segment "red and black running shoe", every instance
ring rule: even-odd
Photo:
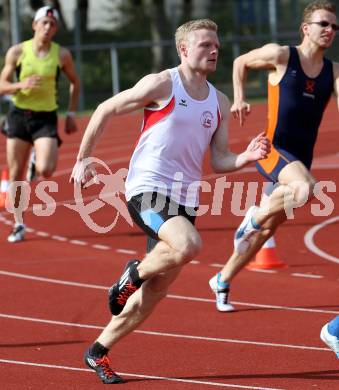
[[[141,261],[135,260],[130,260],[126,265],[124,271],[122,275],[119,279],[109,290],[108,294],[109,302],[109,306],[110,310],[113,315],[119,315],[123,309],[129,297],[138,289],[139,289],[144,280],[140,279],[138,275],[137,267]]]
[[[102,358],[91,356],[88,349],[84,356],[84,360],[87,366],[95,371],[104,384],[116,384],[124,382],[123,378],[116,374],[111,368],[109,364],[109,359],[107,355],[104,355]]]

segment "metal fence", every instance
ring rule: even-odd
[[[123,89],[130,88],[139,78],[152,71],[152,47],[154,43],[144,37],[149,36],[147,20],[144,21],[144,31],[139,29],[137,34],[141,32],[146,34],[128,41],[126,37],[113,32],[100,35],[95,32],[84,33],[80,28],[79,12],[75,9],[75,28],[71,31],[59,31],[56,40],[64,46],[69,47],[74,56],[78,73],[82,81],[79,110],[92,110],[97,104]],[[210,0],[209,15],[194,15],[198,17],[210,17],[218,23],[221,46],[218,69],[216,73],[211,76],[211,81],[232,99],[232,60],[240,54],[269,42],[275,42],[294,46],[300,42],[299,29],[302,9],[309,1],[295,0]],[[266,72],[251,72],[248,82],[248,97],[264,97],[266,93]],[[169,59],[165,66],[172,67],[178,65],[178,59],[174,45],[174,39],[158,42],[171,52]],[[59,88],[59,101],[61,109],[65,109],[67,104],[68,86],[65,78],[61,78]],[[21,27],[21,40],[30,38],[32,34],[30,26],[31,20],[26,18],[26,30],[24,22]],[[328,51],[328,57],[338,61],[339,57],[338,42]],[[172,37],[180,20],[172,20]],[[173,0],[173,4],[181,2],[179,0]],[[20,3],[20,0],[12,0],[12,2]],[[339,7],[339,0],[335,1]]]

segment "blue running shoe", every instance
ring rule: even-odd
[[[328,324],[325,324],[321,330],[320,337],[323,342],[335,353],[338,359],[339,359],[339,338],[335,336],[330,334],[328,330]]]

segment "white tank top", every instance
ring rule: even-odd
[[[172,94],[162,107],[155,109],[145,108],[141,134],[131,159],[126,184],[126,199],[130,200],[132,196],[142,193],[155,191],[169,197],[177,203],[189,207],[199,206],[199,183],[201,179],[203,159],[212,137],[220,122],[220,114],[216,90],[208,81],[209,95],[205,100],[196,100],[189,96],[183,85],[177,68],[169,69],[172,81]]]

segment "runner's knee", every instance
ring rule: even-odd
[[[306,180],[293,183],[292,187],[294,192],[294,201],[295,201],[297,205],[302,205],[311,200],[314,196],[314,189],[316,182],[313,178],[310,178]]]
[[[10,182],[18,181],[22,180],[23,177],[24,167],[20,167],[19,164],[11,164],[9,167],[9,178]]]
[[[188,262],[192,260],[200,251],[202,247],[202,242],[200,237],[198,234],[193,236],[186,239],[178,251],[179,253],[179,264],[183,264]]]
[[[55,169],[55,168],[54,164],[40,165],[37,164],[36,167],[37,173],[41,176],[45,178],[47,178],[51,177]]]

